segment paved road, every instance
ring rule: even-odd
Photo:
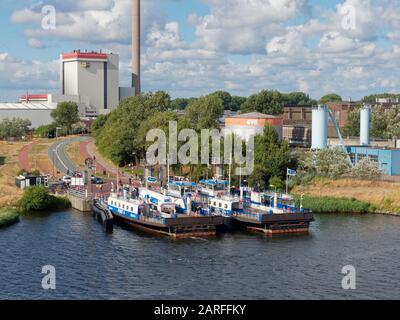
[[[68,174],[68,171],[71,175],[74,171],[78,171],[78,167],[68,158],[66,150],[68,145],[75,142],[80,142],[85,141],[90,138],[86,136],[82,136],[78,137],[71,138],[58,142],[57,142],[50,146],[48,153],[49,158],[53,163],[57,169],[59,171],[64,174]]]

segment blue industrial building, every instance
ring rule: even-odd
[[[357,164],[360,160],[366,157],[372,161],[376,162],[380,170],[385,174],[389,176],[400,176],[400,149],[381,148],[377,147],[355,146],[346,147],[349,154],[353,163],[353,164]]]

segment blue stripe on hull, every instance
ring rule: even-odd
[[[139,214],[130,212],[131,211],[122,210],[124,209],[118,208],[110,205],[108,206],[111,212],[119,216],[132,220],[138,221],[139,219]]]

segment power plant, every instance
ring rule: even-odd
[[[69,101],[77,103],[81,118],[93,118],[99,115],[108,113],[118,106],[119,101],[129,97],[141,94],[141,71],[140,56],[141,48],[140,44],[141,34],[141,9],[140,0],[132,0],[131,16],[132,22],[131,34],[132,38],[131,62],[132,68],[131,74],[132,78],[129,87],[119,87],[119,55],[111,52],[76,50],[69,52],[60,55],[60,93],[31,94],[27,92],[20,99],[20,103],[0,103],[0,119],[16,117],[31,120],[33,127],[49,124],[52,120],[50,113],[56,108],[58,103]]]
[[[141,91],[141,62],[140,58],[141,48],[141,16],[140,11],[141,9],[140,0],[132,0],[132,86],[135,90],[135,95],[140,95]]]

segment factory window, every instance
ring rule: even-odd
[[[107,109],[108,107],[108,88],[108,75],[107,62],[104,62],[104,109]]]
[[[360,161],[365,158],[366,158],[366,155],[364,154],[358,154],[358,161]]]
[[[354,165],[356,162],[356,155],[353,153],[351,153],[350,156],[351,161]]]
[[[378,163],[379,161],[378,156],[372,155],[368,156],[368,159],[373,162]]]

